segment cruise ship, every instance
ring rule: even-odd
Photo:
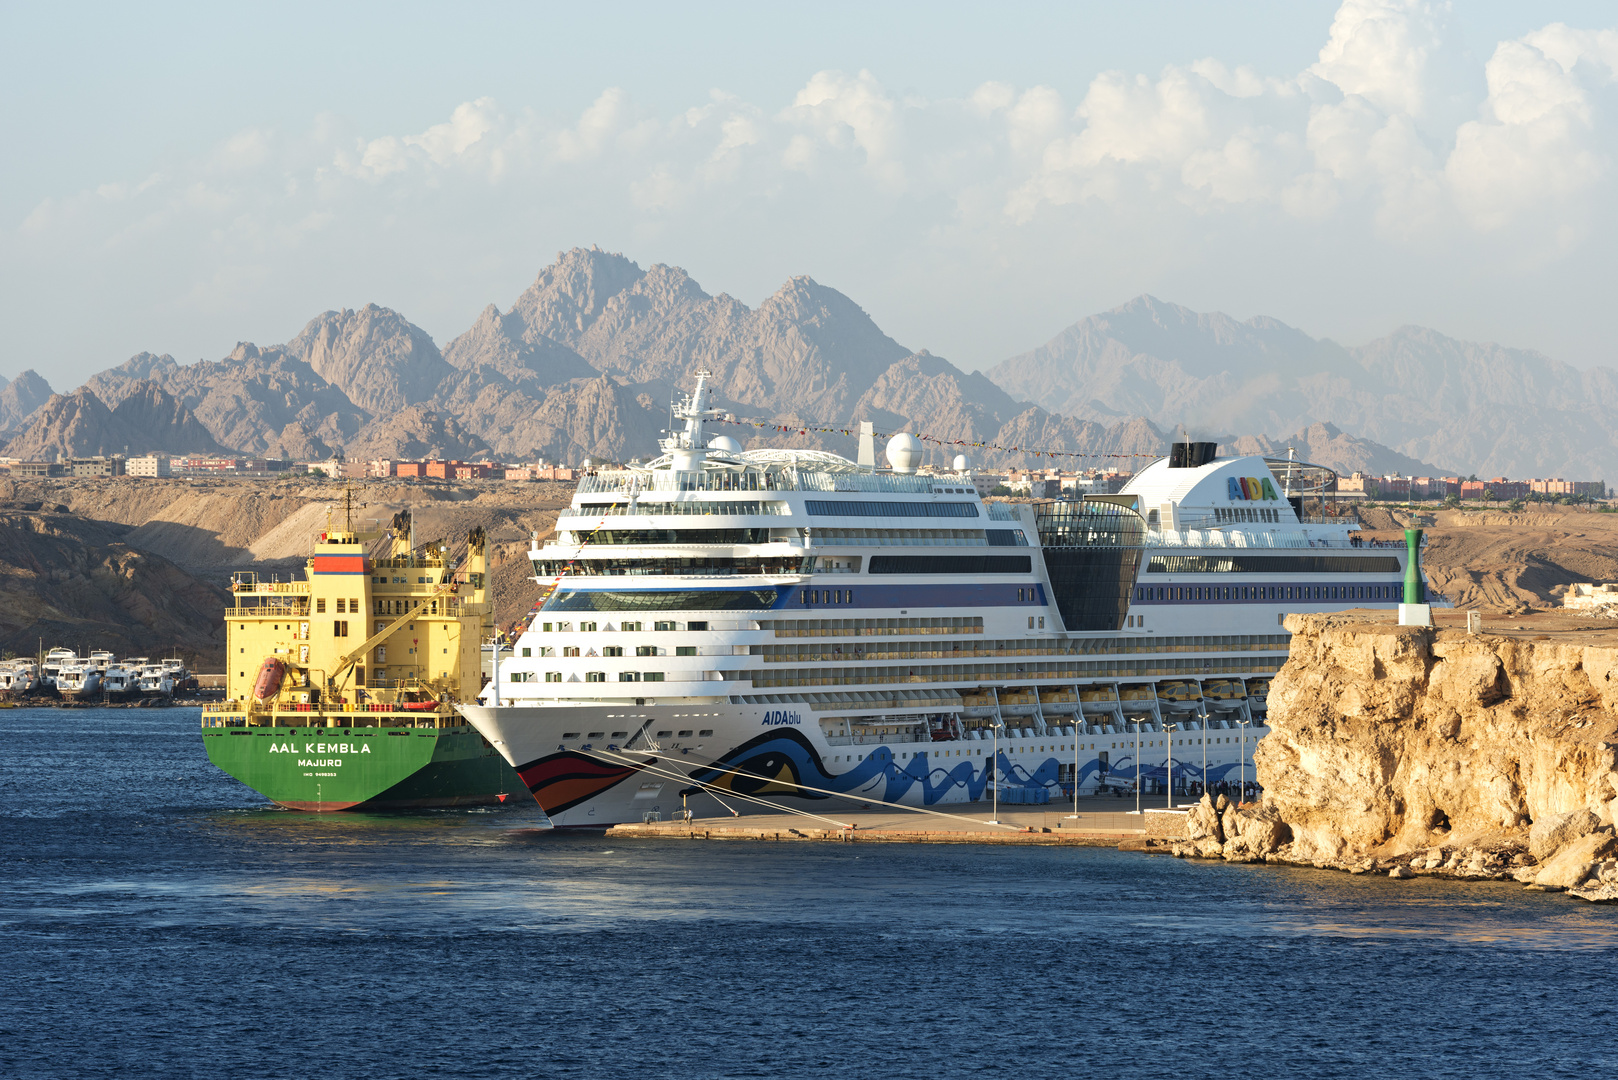
[[[557,827],[597,827],[669,817],[792,810],[821,817],[864,804],[939,807],[994,798],[1009,804],[1043,803],[1111,787],[1212,791],[1253,776],[1251,754],[1265,727],[1267,682],[1288,657],[1287,613],[1395,607],[1405,595],[1406,546],[1366,541],[1352,522],[1318,513],[1336,478],[1326,467],[1258,456],[1219,457],[1214,443],[1184,443],[1138,472],[1120,493],[1049,502],[985,502],[966,471],[926,476],[914,436],[892,436],[880,469],[870,424],[860,425],[858,460],[812,450],[750,449],[704,430],[717,416],[702,372],[693,393],[674,406],[685,425],[663,441],[664,455],[646,465],[586,474],[551,538],[529,551],[537,580],[556,586],[477,699],[458,708],[516,770]]]

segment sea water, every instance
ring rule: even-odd
[[[532,805],[468,812],[320,816],[277,810],[206,762],[194,710],[0,710],[0,1077],[366,1078],[417,1077],[1131,1077],[1611,1076],[1618,1073],[1613,997],[1618,910],[1506,885],[1393,880],[1309,870],[1200,863],[1096,849],[616,840],[548,831]]]

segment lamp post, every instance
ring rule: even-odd
[[[1245,729],[1252,721],[1242,720],[1238,722],[1240,730],[1239,759],[1240,765],[1240,782],[1241,786],[1238,793],[1238,803],[1245,793]]]
[[[1073,813],[1071,817],[1076,820],[1079,816],[1078,802],[1079,774],[1079,740],[1083,727],[1077,721],[1083,719],[1082,704],[1075,718],[1074,737],[1073,745],[1074,753],[1072,778],[1073,782]]]
[[[1135,733],[1136,737],[1135,744],[1136,782],[1136,815],[1142,814],[1141,801],[1141,782],[1140,726],[1143,721],[1137,718],[1131,722],[1135,725]]]
[[[992,756],[988,776],[992,776],[992,817],[988,824],[1001,824],[998,820],[998,741],[1003,728],[1003,721],[997,712],[993,728],[994,738]]]
[[[1205,711],[1199,714],[1201,721],[1201,738],[1203,753],[1202,778],[1202,788],[1204,795],[1207,791],[1207,748],[1208,742],[1207,738],[1208,724],[1210,714]]]
[[[1165,723],[1163,728],[1167,734],[1165,771],[1166,775],[1167,805],[1169,809],[1173,809],[1172,766],[1172,733],[1178,725]]]

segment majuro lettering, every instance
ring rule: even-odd
[[[1228,477],[1227,482],[1228,497],[1234,501],[1269,500],[1278,500],[1278,496],[1269,478],[1241,477]]]
[[[763,726],[794,725],[801,725],[801,715],[795,712],[779,711],[765,712],[762,722]]]

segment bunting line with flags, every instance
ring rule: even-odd
[[[981,440],[948,439],[921,432],[907,432],[915,439],[944,448],[954,448],[990,450],[1049,458],[1132,460],[1146,459],[1155,460],[1164,456],[1161,452],[1137,453],[1057,450],[1002,445]],[[846,427],[815,425],[785,424],[777,420],[725,416],[709,422],[722,423],[787,434],[806,435],[813,433],[858,437],[859,431]],[[874,432],[874,438],[888,440],[900,433]]]

